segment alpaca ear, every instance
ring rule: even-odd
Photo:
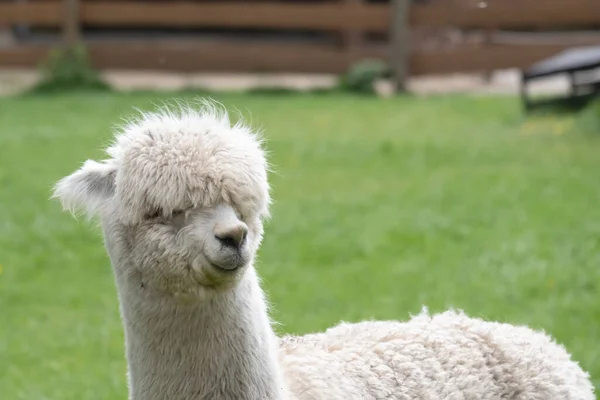
[[[107,203],[113,195],[115,191],[115,184],[116,166],[109,164],[88,160],[84,164],[80,169],[58,181],[54,189],[53,198],[58,198],[61,202],[64,209],[69,211],[74,214],[79,210],[85,210],[88,217],[93,217],[97,215]]]

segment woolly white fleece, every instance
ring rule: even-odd
[[[396,400],[421,399],[446,399],[450,400],[479,399],[547,400],[551,399],[590,400],[595,398],[588,376],[570,357],[563,347],[557,344],[548,336],[524,327],[485,321],[468,317],[461,312],[450,311],[432,316],[425,311],[407,322],[387,321],[367,321],[353,324],[343,323],[324,332],[300,337],[287,336],[281,339],[280,359],[291,390],[299,399],[392,399]]]
[[[396,321],[371,321],[352,324],[343,323],[325,332],[298,337],[276,338],[269,319],[267,305],[253,262],[263,236],[263,220],[267,217],[270,200],[266,160],[259,137],[241,123],[232,127],[226,115],[209,103],[198,111],[148,113],[125,127],[108,150],[109,159],[99,162],[88,160],[80,169],[58,182],[54,192],[67,210],[85,209],[90,216],[100,217],[107,250],[114,270],[125,331],[130,396],[131,400],[264,399],[366,400],[375,399],[466,399],[589,400],[595,399],[588,375],[572,360],[566,350],[544,334],[522,327],[473,319],[452,310],[432,317],[424,313],[404,323]],[[214,228],[226,224],[248,227],[247,238],[238,249],[225,248],[215,237]]]

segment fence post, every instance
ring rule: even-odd
[[[406,92],[406,81],[409,75],[410,49],[410,23],[409,19],[410,3],[411,0],[391,0],[391,13],[390,42],[390,63],[393,75],[394,92]]]
[[[63,0],[64,5],[63,14],[63,24],[62,28],[63,40],[63,46],[68,51],[72,51],[80,39],[80,25],[79,10],[80,4],[79,0]]]
[[[493,36],[497,29],[491,28],[488,29],[484,30],[483,35],[484,33],[483,45],[487,46],[493,43]],[[482,75],[483,81],[487,84],[491,83],[493,76],[494,71],[493,69],[489,69],[489,70],[484,71]]]
[[[347,30],[342,33],[344,50],[347,52],[350,52],[358,48],[363,45],[363,37],[361,29],[350,29],[352,30]],[[361,5],[363,2],[363,0],[343,0],[345,6],[352,6]]]

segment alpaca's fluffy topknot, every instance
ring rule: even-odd
[[[141,117],[126,124],[107,151],[110,159],[105,162],[116,166],[115,183],[115,197],[122,217],[133,223],[149,213],[161,212],[166,214],[191,207],[210,206],[222,201],[232,204],[243,214],[267,217],[270,200],[267,172],[268,167],[260,137],[243,123],[231,124],[226,112],[212,103],[204,102],[200,109],[182,108],[176,112],[166,109],[157,113],[142,113]]]

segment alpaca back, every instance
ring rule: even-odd
[[[570,357],[566,350],[546,335],[527,328],[469,318],[463,314],[450,311],[432,317],[422,314],[405,323],[393,321],[367,321],[354,324],[343,323],[324,332],[303,337],[286,337],[281,340],[280,358],[292,393],[299,399],[388,399],[392,400],[423,399],[454,399],[591,400],[595,399],[589,377]]]

